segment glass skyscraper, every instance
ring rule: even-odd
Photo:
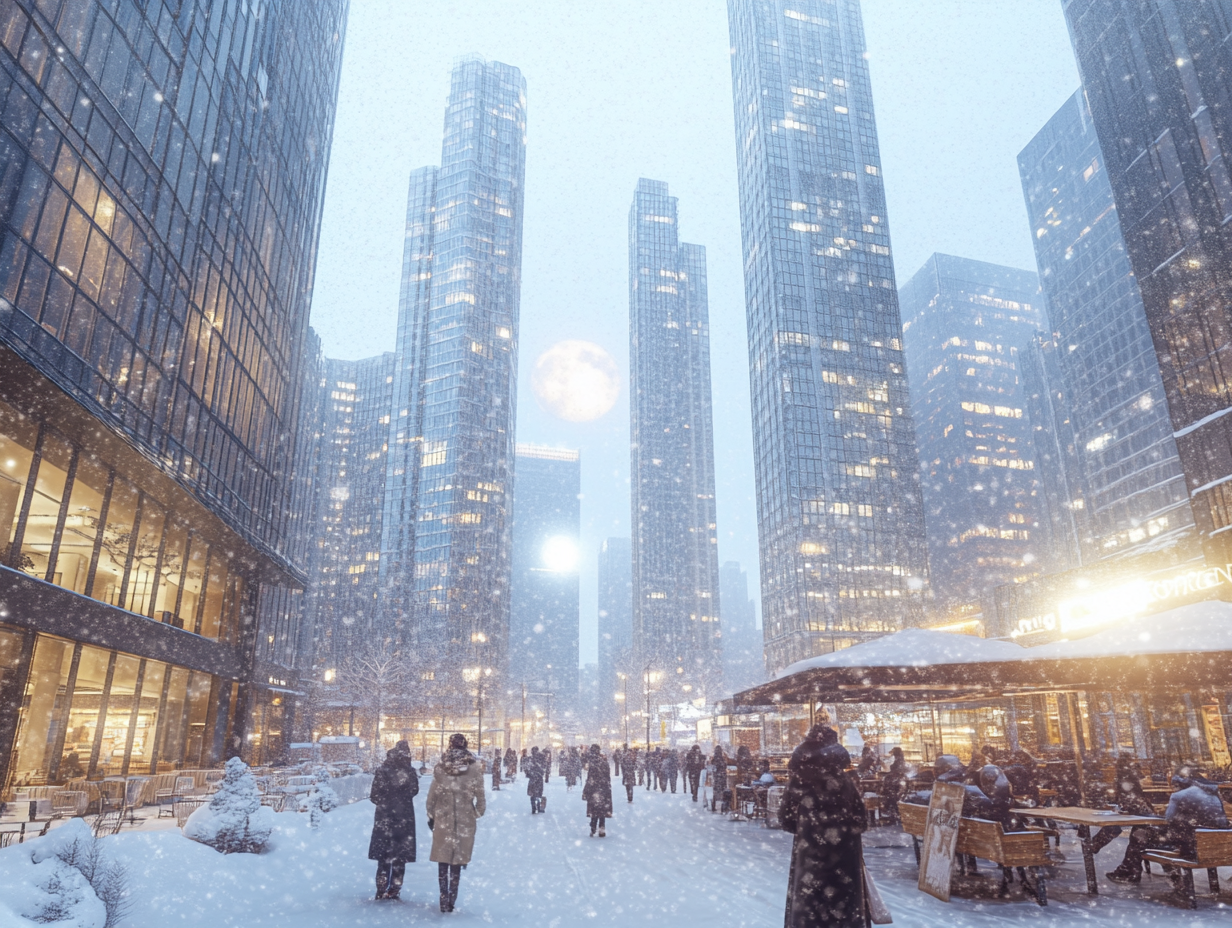
[[[509,683],[526,685],[529,691],[553,694],[553,706],[572,711],[578,703],[580,595],[578,564],[578,546],[580,531],[580,458],[577,451],[520,443],[517,448],[514,512],[512,527],[512,565],[509,643]]]
[[[1125,246],[1109,175],[1082,91],[1074,93],[1024,149],[1018,159],[1040,277],[1057,346],[1055,358],[1068,400],[1081,479],[1071,504],[1084,513],[1088,530],[1080,540],[1084,564],[1132,551],[1142,545],[1195,547],[1196,533],[1156,355],[1137,282]]]
[[[1232,9],[1226,1],[1196,3],[1173,0],[1064,0],[1063,6],[1091,114],[1130,265],[1138,285],[1158,361],[1180,463],[1184,471],[1193,517],[1211,564],[1223,564],[1232,559],[1232,391],[1232,177],[1225,150],[1232,133],[1226,101],[1232,89],[1232,50],[1226,41]]]
[[[711,693],[721,682],[721,643],[705,248],[679,241],[677,203],[664,182],[644,179],[638,181],[629,215],[629,263],[632,516],[633,652],[636,674],[651,673],[662,692],[696,698]]]
[[[1022,379],[1020,351],[1047,323],[1036,273],[935,253],[899,291],[906,360],[918,448],[932,590],[939,604],[951,606],[974,603],[996,586],[1034,576],[1048,557],[1048,516],[1039,504],[1031,426]]]
[[[526,88],[517,67],[470,58],[454,67],[446,112],[441,166],[417,169],[411,176],[394,376],[380,564],[385,624],[416,668],[425,693],[452,696],[462,691],[462,670],[505,670],[509,613],[510,523],[514,460],[517,347],[521,264]]]
[[[308,310],[343,44],[346,3],[199,4],[152,0],[139,4],[9,0],[0,16],[0,543],[0,594],[8,608],[0,626],[0,788],[17,781],[57,783],[83,775],[142,773],[212,763],[239,751],[258,761],[277,755],[294,719],[279,690],[293,678],[299,634],[284,591],[303,584],[302,533],[292,531],[293,466],[309,343]]]
[[[632,561],[631,538],[606,538],[601,546],[598,558],[598,695],[599,721],[620,723],[625,710],[623,705],[617,705],[616,694],[623,692],[618,674],[629,672],[632,662]]]
[[[749,345],[766,665],[770,673],[798,660],[899,629],[918,620],[927,579],[927,559],[916,455],[875,123],[859,3],[852,0],[728,0]]]

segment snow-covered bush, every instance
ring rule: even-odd
[[[310,827],[317,828],[323,815],[337,808],[340,804],[338,796],[330,784],[331,777],[327,768],[321,767],[316,770],[316,785],[307,798],[307,803]]]
[[[93,835],[83,819],[76,818],[32,845],[31,858],[38,876],[27,885],[30,892],[22,907],[22,914],[35,922],[65,924],[78,928],[111,928],[121,920],[129,907],[126,868],[104,853],[102,842]]]
[[[227,761],[224,779],[218,791],[207,805],[200,807],[190,816],[183,829],[185,836],[225,853],[259,853],[265,848],[274,825],[274,814],[272,809],[261,805],[261,798],[255,778],[246,764],[236,756]]]

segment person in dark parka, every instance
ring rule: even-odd
[[[376,771],[370,790],[370,798],[376,807],[368,855],[369,859],[378,861],[376,880],[376,899],[398,899],[403,881],[406,863],[416,861],[416,840],[414,798],[419,793],[419,779],[414,767],[408,743],[400,740],[387,754],[385,760]]]
[[[692,797],[692,802],[698,802],[697,797],[701,774],[707,763],[699,745],[695,744],[686,755],[684,767]]]
[[[626,744],[621,754],[621,771],[622,783],[626,790],[628,802],[633,803],[634,786],[637,784],[638,766],[636,750],[630,750]]]
[[[588,752],[589,758],[587,779],[583,788],[582,797],[587,803],[587,813],[590,819],[590,833],[592,837],[596,835],[596,828],[599,837],[606,837],[605,825],[606,819],[614,814],[610,771],[598,745],[593,743]]]
[[[492,789],[495,791],[500,791],[501,779],[502,753],[498,747],[494,749],[492,768]]]
[[[876,774],[880,769],[880,760],[877,755],[875,748],[869,744],[865,744],[862,751],[862,756],[856,771],[857,777],[862,778]]]
[[[899,819],[898,803],[906,789],[908,777],[908,769],[901,747],[896,746],[889,751],[893,759],[888,771],[883,775],[881,792],[882,806],[882,812],[886,814],[890,824],[898,823]]]
[[[542,757],[537,747],[532,747],[531,753],[524,766],[524,771],[528,777],[527,794],[531,800],[532,815],[543,811],[543,764]]]
[[[678,766],[679,762],[677,753],[672,749],[666,752],[662,762],[662,773],[663,785],[662,789],[666,792],[666,786],[670,783],[671,792],[676,794],[679,770]]]
[[[751,752],[746,745],[740,745],[737,750],[736,760],[737,772],[737,783],[743,786],[747,786],[751,784],[755,771],[755,767]]]
[[[509,746],[504,753],[504,759],[506,775],[506,779],[512,782],[516,780],[518,765],[516,752]]]
[[[780,814],[784,830],[794,834],[784,928],[817,928],[821,926],[843,926],[847,928],[866,928],[861,836],[867,825],[864,804],[852,779],[845,771],[852,761],[832,728],[815,724],[789,761],[790,781],[784,793]]]
[[[728,786],[727,767],[727,760],[720,745],[716,744],[712,758],[714,770],[712,781],[712,794],[711,811],[718,811],[726,812],[728,808],[728,802],[726,795]]]

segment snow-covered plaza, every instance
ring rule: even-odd
[[[374,901],[374,863],[366,858],[374,806],[364,799],[327,814],[318,830],[311,830],[306,813],[279,812],[273,840],[265,853],[224,855],[184,837],[169,818],[148,817],[101,844],[127,867],[131,907],[120,924],[126,928],[162,928],[166,926],[328,928],[359,925],[390,926],[449,919],[459,925],[482,924],[560,928],[579,925],[700,926],[781,926],[792,835],[710,813],[683,793],[652,793],[638,786],[631,807],[618,786],[606,838],[590,838],[580,786],[570,793],[556,776],[546,785],[546,814],[531,816],[523,778],[488,796],[487,812],[480,822],[473,862],[463,874],[457,910],[448,916],[439,913],[436,866],[427,860],[432,837],[422,814],[426,780],[417,802],[419,862],[408,865],[401,901]],[[1220,871],[1225,891],[1220,902],[1205,894],[1205,874],[1199,874],[1199,911],[1185,911],[1169,898],[1169,882],[1158,873],[1130,889],[1100,880],[1101,896],[1087,897],[1080,854],[1073,832],[1064,832],[1061,849],[1068,860],[1050,875],[1048,907],[1040,908],[1016,886],[1010,899],[996,899],[994,871],[984,863],[982,875],[959,884],[949,905],[916,890],[916,865],[910,841],[897,827],[877,827],[866,833],[864,856],[897,925],[960,928],[1008,924],[1224,927],[1232,916],[1231,869]],[[0,927],[34,925],[14,910],[37,875],[32,859],[39,839],[0,850]],[[1120,859],[1125,839],[1119,839],[1096,859],[1102,874]],[[87,928],[85,922],[58,923]]]

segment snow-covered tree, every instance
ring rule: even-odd
[[[261,797],[255,779],[248,766],[236,756],[227,761],[224,779],[218,791],[208,804],[196,810],[189,818],[184,827],[184,835],[224,853],[259,853],[265,848],[274,824],[274,810],[261,805]]]
[[[323,815],[337,808],[340,803],[337,795],[330,784],[330,776],[327,769],[323,767],[316,770],[316,785],[307,798],[307,803],[310,827],[317,828]]]

